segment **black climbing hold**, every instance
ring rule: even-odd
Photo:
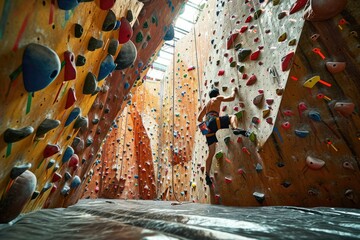
[[[251,50],[249,49],[240,49],[238,55],[238,60],[241,62],[245,61],[246,58],[251,54]]]
[[[93,124],[97,124],[99,121],[99,119],[98,118],[94,118],[92,121]]]
[[[54,159],[50,159],[46,168],[47,169],[51,168],[56,162]]]
[[[80,55],[79,55],[78,54],[76,62],[76,66],[81,66],[85,65],[86,61],[86,58],[84,56]]]
[[[33,200],[37,198],[40,193],[39,191],[34,191],[31,197],[31,200]]]
[[[131,10],[128,10],[126,15],[126,19],[130,22],[134,21],[133,20],[133,14]]]
[[[174,29],[173,25],[170,25],[169,28],[166,33],[164,37],[164,40],[167,41],[173,40],[174,36]]]
[[[95,90],[91,95],[93,96],[97,94],[99,92],[100,92],[101,89],[98,85]]]
[[[79,0],[57,0],[58,4],[58,7],[63,10],[70,10],[74,8],[79,4]]]
[[[75,148],[80,142],[82,140],[78,137],[75,137],[73,140],[72,146]]]
[[[75,36],[76,38],[80,38],[82,36],[83,32],[83,27],[79,24],[76,23],[74,28],[75,30]]]
[[[97,84],[96,76],[93,73],[89,72],[88,73],[86,77],[83,89],[83,94],[88,95],[86,94],[91,94],[96,90]]]
[[[265,194],[257,192],[254,192],[253,195],[258,202],[261,203],[265,200]]]
[[[115,69],[118,70],[122,70],[127,68],[131,66],[134,62],[137,56],[137,50],[133,42],[132,41],[128,41],[123,45],[122,46],[120,51],[115,60],[115,62],[117,65]]]
[[[46,119],[42,121],[42,122],[39,126],[36,132],[36,137],[41,137],[51,130],[59,126],[61,122],[58,120],[50,119],[46,118]]]
[[[108,49],[108,53],[113,56],[115,56],[119,43],[117,39],[111,39],[109,43]]]
[[[19,129],[15,129],[9,128],[4,132],[4,141],[7,143],[13,143],[21,140],[33,133],[34,131],[33,127],[30,126]]]
[[[87,147],[91,145],[93,143],[93,139],[89,137],[88,137],[86,141],[86,145]]]
[[[72,178],[72,175],[70,173],[66,171],[64,177],[65,177],[65,181],[67,181]]]
[[[74,125],[74,129],[83,128],[87,128],[88,126],[88,118],[83,116],[79,116],[75,121]]]
[[[105,18],[105,19],[102,26],[102,31],[109,31],[113,30],[116,24],[116,18],[115,13],[111,10],[110,9],[106,17]]]
[[[10,173],[10,178],[13,179],[17,178],[19,176],[23,173],[30,168],[31,168],[32,164],[30,163],[26,163],[28,164],[25,164],[18,166],[13,167]]]
[[[89,51],[93,51],[102,47],[103,45],[103,41],[101,40],[99,40],[93,37],[91,37],[88,44],[88,49]]]
[[[53,186],[53,184],[49,182],[47,182],[44,186],[42,190],[41,189],[41,193],[44,193],[48,190]]]
[[[292,184],[288,181],[284,181],[281,185],[282,185],[286,188],[287,188]]]
[[[108,108],[107,107],[104,111],[106,114],[110,112],[110,109]]]

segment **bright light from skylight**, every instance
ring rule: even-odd
[[[208,0],[191,0],[186,3],[183,14],[179,15],[179,17],[174,21],[175,37],[175,46],[176,44],[176,40],[178,40],[185,36],[187,33],[192,31],[193,25],[197,20],[199,13],[200,6]],[[173,50],[174,40],[170,41],[166,41],[165,43],[157,55],[158,56],[155,60],[152,68],[150,68],[147,74],[147,77],[152,79],[159,80],[163,79],[165,71],[172,60],[173,56],[174,48]]]

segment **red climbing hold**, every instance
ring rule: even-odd
[[[121,23],[119,31],[119,35],[118,40],[119,40],[119,44],[123,44],[129,41],[133,34],[133,31],[131,26],[128,20],[124,17],[121,18]]]
[[[286,55],[286,56],[281,59],[281,67],[282,71],[288,71],[291,66],[294,55],[294,52],[291,52]]]
[[[290,14],[292,14],[300,10],[305,7],[305,6],[308,1],[309,0],[297,0],[292,6],[290,10]]]
[[[73,154],[70,158],[69,163],[69,167],[75,168],[74,169],[78,167],[79,162],[79,158],[77,154]]]
[[[238,31],[241,33],[243,33],[248,30],[248,26],[245,26],[241,27],[242,28]]]
[[[117,0],[100,0],[100,8],[103,10],[108,10],[113,7],[116,1]]]
[[[54,183],[60,180],[61,178],[62,180],[62,176],[58,173],[55,172],[53,176],[52,181]]]
[[[195,66],[192,66],[188,67],[187,71],[191,71],[195,69]]]
[[[294,115],[293,111],[289,110],[284,110],[283,113],[285,116],[289,116],[289,117]]]
[[[43,155],[44,159],[45,158],[49,157],[59,152],[60,151],[60,147],[57,145],[47,144],[47,145],[44,150]]]
[[[260,54],[260,50],[258,50],[254,52],[250,55],[250,60],[257,60]]]
[[[251,15],[247,17],[245,21],[245,23],[248,23],[252,21],[252,16]]]
[[[227,43],[227,50],[228,50],[234,47],[234,42],[239,34],[240,33],[233,33],[229,38],[228,36]]]
[[[285,122],[281,124],[281,127],[286,130],[288,130],[291,126],[289,122]]]
[[[69,51],[67,51],[64,53],[65,65],[65,74],[64,81],[67,81],[75,79],[77,74],[75,63],[75,58],[73,53]]]
[[[226,111],[227,107],[226,105],[222,107],[222,111]]]
[[[266,117],[266,122],[271,125],[273,125],[273,118],[271,117],[267,118]]]
[[[246,147],[242,147],[242,152],[246,153],[246,154],[250,155],[250,153]]]
[[[67,99],[65,107],[65,109],[71,108],[70,107],[75,103],[76,99],[75,90],[73,88],[69,88],[68,92]]]
[[[225,177],[225,181],[227,184],[232,183],[232,179],[227,177]]]
[[[254,75],[252,75],[248,80],[246,84],[247,86],[251,86],[251,85],[255,84],[256,80],[257,82],[257,77]]]
[[[218,72],[218,76],[223,76],[225,72],[225,70],[219,70]]]

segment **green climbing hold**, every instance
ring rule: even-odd
[[[218,159],[218,160],[222,158],[223,156],[223,152],[221,151],[217,152],[215,155],[216,159]]]
[[[149,33],[146,38],[147,41],[150,41],[151,39],[151,37]]]
[[[245,60],[251,53],[251,49],[240,49],[238,55],[238,60],[241,62],[245,61]]]
[[[250,141],[255,142],[256,142],[256,134],[253,132],[252,132],[249,137]]]
[[[157,27],[158,25],[158,20],[156,16],[152,16],[152,23],[154,24],[155,23]]]
[[[243,118],[244,114],[245,111],[243,110],[240,111],[234,114],[239,120]]]
[[[145,27],[145,29],[149,27],[148,23],[146,22],[144,22],[143,27],[144,29]]]
[[[254,14],[254,19],[257,20],[261,15],[262,14],[262,10],[257,10]]]
[[[139,32],[136,37],[136,42],[139,43],[143,41],[143,36],[142,32]]]
[[[230,63],[230,67],[234,67],[238,64],[234,61]]]
[[[187,74],[184,74],[183,77],[186,78],[187,76]]]
[[[244,72],[245,68],[245,66],[237,66],[238,71],[242,73]]]

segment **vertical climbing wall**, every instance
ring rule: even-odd
[[[209,53],[200,54],[200,58],[208,61],[202,74],[201,101],[207,101],[206,93],[213,85],[220,89],[221,94],[228,95],[233,86],[240,86],[240,96],[232,103],[222,105],[222,114],[233,114],[240,111],[239,118],[241,127],[255,134],[249,138],[237,137],[227,130],[222,130],[217,133],[218,140],[217,153],[213,160],[212,171],[214,185],[207,191],[200,190],[193,194],[201,201],[205,201],[209,192],[211,202],[229,205],[251,206],[264,205],[335,206],[359,207],[357,183],[359,179],[359,119],[358,115],[359,89],[356,79],[359,69],[358,49],[359,44],[357,15],[359,4],[350,0],[343,12],[344,1],[331,2],[330,5],[338,5],[335,12],[328,11],[328,5],[312,5],[306,9],[306,14],[312,8],[314,17],[322,16],[321,22],[306,21],[304,26],[303,11],[294,12],[298,5],[292,5],[294,1],[276,1],[259,3],[255,1],[234,2],[216,1],[215,6],[217,18],[210,21],[200,17],[201,26],[212,26],[211,32],[202,31],[200,37],[205,35],[205,39],[199,40],[206,49],[205,40],[211,42]],[[207,150],[204,137],[197,133],[194,154],[192,172],[198,186],[203,184],[201,177],[194,169],[198,165],[204,166]],[[232,50],[231,41],[237,50]]]
[[[174,62],[169,68],[160,91],[163,99],[160,103],[159,148],[159,162],[154,162],[159,170],[157,196],[166,199],[186,200],[238,206],[281,205],[359,207],[359,130],[359,83],[356,79],[359,69],[359,15],[359,3],[352,1],[330,1],[326,4],[312,2],[305,7],[306,1],[284,1],[209,1],[204,7],[195,29],[176,44]],[[252,133],[249,137],[235,136],[228,130],[222,130],[217,133],[219,141],[212,166],[213,186],[207,187],[204,181],[204,171],[207,148],[204,138],[197,129],[196,115],[199,106],[203,106],[209,98],[206,93],[213,87],[218,87],[222,95],[230,95],[234,86],[241,88],[234,102],[222,104],[221,114],[237,114],[241,127]],[[144,126],[148,126],[149,122],[143,121]]]
[[[1,155],[0,170],[1,208],[11,202],[23,189],[14,189],[19,185],[29,189],[30,196],[24,196],[21,206],[6,207],[5,210],[12,211],[18,214],[23,208],[27,211],[42,207],[67,206],[76,202],[80,197],[85,187],[84,181],[90,173],[91,168],[101,156],[102,152],[98,151],[111,126],[116,125],[115,118],[130,98],[128,94],[135,81],[141,80],[147,70],[147,64],[169,28],[170,23],[179,10],[181,1],[168,1],[166,5],[156,1],[149,2],[101,0],[79,2],[75,1],[11,1],[7,0],[2,2],[0,7],[1,75],[3,83],[0,89],[1,113],[1,139],[0,143]]]

